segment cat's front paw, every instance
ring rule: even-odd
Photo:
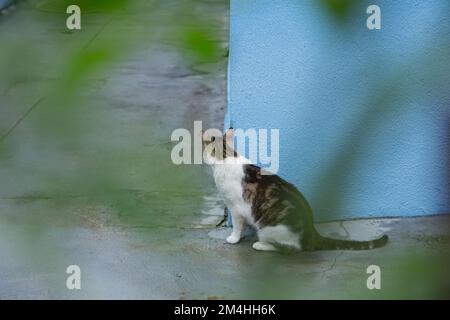
[[[240,241],[240,237],[236,235],[232,234],[230,236],[226,238],[226,241],[231,244],[235,244],[239,242]]]

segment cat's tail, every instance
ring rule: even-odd
[[[335,239],[322,236],[317,233],[314,243],[314,250],[365,250],[372,249],[384,246],[388,240],[388,236],[384,235],[379,238],[374,240],[364,241],[347,240]]]

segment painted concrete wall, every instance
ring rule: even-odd
[[[447,0],[372,1],[381,7],[382,19],[382,30],[369,31],[366,27],[368,3],[355,9],[348,24],[341,26],[324,10],[319,1],[281,0],[231,0],[230,60],[229,65],[229,108],[224,127],[229,126],[231,116],[234,128],[280,128],[280,176],[295,184],[311,202],[317,220],[377,216],[405,216],[449,213],[448,182],[449,119],[450,97],[450,8]]]

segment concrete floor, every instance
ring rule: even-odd
[[[391,240],[386,247],[368,251],[332,251],[285,254],[253,251],[251,247],[254,236],[250,229],[242,242],[236,245],[226,244],[224,240],[230,230],[216,225],[222,218],[223,207],[216,195],[208,169],[201,166],[175,167],[170,161],[170,134],[174,128],[191,128],[193,120],[203,120],[205,127],[221,127],[226,103],[225,60],[204,64],[189,63],[181,57],[170,41],[155,40],[121,60],[109,70],[88,77],[82,100],[89,108],[83,112],[83,136],[81,146],[72,144],[62,135],[56,140],[70,145],[69,150],[48,147],[52,141],[39,126],[51,113],[45,103],[34,109],[17,124],[19,118],[61,80],[59,67],[52,64],[53,55],[38,55],[36,66],[13,77],[1,77],[0,136],[7,134],[0,151],[0,299],[93,298],[135,299],[349,298],[447,298],[450,286],[448,274],[450,236],[448,215],[397,219],[377,219],[334,222],[317,225],[322,234],[345,238],[368,239],[383,233],[389,234]],[[85,18],[86,28],[81,34],[66,33],[59,25],[64,20],[47,12],[36,13],[30,6],[22,3],[12,15],[0,18],[0,43],[10,49],[19,44],[18,34],[25,35],[30,43],[39,43],[38,52],[63,51],[101,41],[103,34],[116,36],[114,24],[107,26],[108,17],[101,14]],[[216,17],[222,48],[226,48],[226,4],[202,1],[203,9]],[[82,273],[81,290],[67,290],[65,269],[72,264],[79,265]],[[367,290],[367,267],[373,264],[381,267],[382,290]],[[104,170],[111,177],[114,188],[90,180],[92,176],[100,176]],[[142,27],[139,22],[127,21],[126,28],[137,32]],[[31,16],[40,28],[27,24]],[[90,161],[88,166],[77,167],[86,159]],[[157,29],[171,28],[170,23]],[[86,119],[95,119],[94,126]]]
[[[360,220],[319,224],[318,228],[324,234],[355,239],[367,239],[380,233],[389,233],[390,241],[386,247],[367,251],[332,251],[296,253],[290,255],[267,252],[256,252],[250,246],[255,237],[251,232],[238,245],[228,245],[224,240],[230,229],[195,225],[158,229],[142,227],[85,227],[73,226],[50,228],[45,236],[52,246],[41,250],[57,250],[57,257],[48,261],[42,261],[32,253],[25,257],[18,258],[17,252],[24,249],[16,243],[1,241],[0,246],[2,257],[0,264],[0,295],[1,299],[16,298],[36,299],[49,298],[78,299],[82,298],[119,299],[241,299],[249,298],[266,299],[328,299],[339,298],[368,299],[391,298],[400,299],[448,298],[449,279],[448,274],[448,255],[450,247],[449,215],[421,218]],[[65,289],[65,265],[78,264],[82,271],[82,289],[72,291]],[[369,290],[366,286],[368,265],[374,265],[381,267],[381,290]],[[0,231],[3,237],[20,232],[34,233],[33,227],[17,224],[11,225],[1,224]]]

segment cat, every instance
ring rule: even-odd
[[[360,241],[334,239],[321,236],[314,227],[312,211],[306,199],[296,187],[274,174],[264,174],[263,170],[235,151],[232,146],[233,136],[233,128],[229,128],[223,136],[211,136],[204,132],[202,137],[205,162],[213,167],[213,174],[216,186],[225,204],[229,209],[232,215],[233,227],[231,235],[226,238],[227,243],[235,244],[241,241],[246,223],[256,228],[258,240],[251,245],[255,250],[268,251],[275,251],[284,249],[308,251],[323,250],[364,250],[384,246],[388,240],[388,236],[384,235],[376,240]]]

